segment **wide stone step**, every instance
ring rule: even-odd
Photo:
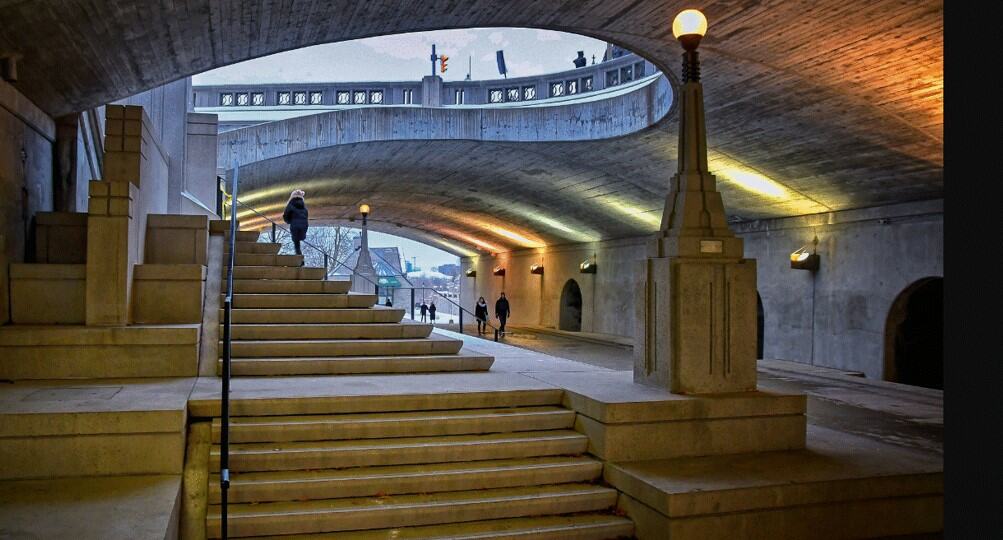
[[[402,373],[406,374],[452,372],[489,371],[494,361],[493,357],[469,353],[461,352],[456,354],[399,356],[360,356],[338,357],[232,358],[231,363],[231,376],[278,376],[311,375],[388,374]],[[217,374],[222,374],[222,360],[217,365]]]
[[[251,253],[245,253],[237,252],[235,259],[235,266],[280,266],[301,267],[303,260],[303,255],[285,254]],[[224,264],[228,264],[228,258],[224,256]]]
[[[238,383],[236,393],[231,398],[231,415],[239,416],[334,414],[410,411],[425,411],[476,408],[491,408],[560,405],[563,400],[564,390],[559,388],[505,389],[495,388],[489,383],[486,389],[460,391],[442,387],[441,392],[430,394],[425,388],[427,376],[421,375],[409,376],[403,375],[386,382],[403,391],[394,393],[375,395],[368,392],[339,392],[335,395],[306,396],[289,399],[278,397],[280,390],[275,391],[276,397],[250,398],[241,398]],[[188,402],[190,415],[200,417],[218,417],[221,413],[219,396],[205,397],[192,396]],[[311,377],[303,377],[292,381],[268,379],[253,382],[264,388],[284,388],[291,384],[302,383],[317,380]],[[483,374],[458,374],[449,378],[484,380]],[[355,384],[354,380],[349,383],[342,378],[341,385]]]
[[[292,280],[324,280],[327,271],[324,268],[318,267],[281,266],[235,266],[233,274],[234,280],[247,279],[269,279]],[[222,277],[227,278],[227,266],[225,263],[222,268]]]
[[[300,280],[294,279],[290,280],[282,279],[234,279],[234,293],[290,293],[299,294],[326,293],[343,294],[348,292],[351,286],[351,282],[347,280]]]
[[[278,243],[251,241],[253,242],[243,242],[238,240],[236,244],[236,253],[243,253],[277,254],[281,248],[282,244]],[[224,243],[224,253],[229,254],[229,243]]]
[[[493,434],[336,441],[246,443],[230,444],[230,467],[233,472],[318,469],[474,461],[553,455],[576,455],[586,452],[588,440],[584,435],[571,430],[556,430]],[[210,471],[219,471],[220,446],[213,446],[210,453]]]
[[[230,426],[230,443],[256,442],[337,440],[495,433],[541,430],[572,429],[576,412],[562,407],[545,406],[541,407],[474,409],[331,415],[233,417]],[[217,417],[212,424],[213,441],[219,443],[221,423]]]
[[[375,306],[362,308],[324,309],[282,308],[259,309],[233,309],[231,315],[233,324],[336,324],[359,323],[391,323],[400,322],[405,314],[405,310]],[[219,318],[223,321],[223,312],[221,308]]]
[[[335,309],[346,308],[361,308],[373,306],[376,302],[376,295],[352,293],[344,294],[267,294],[252,293],[234,295],[233,308],[300,308],[304,309],[315,308]]]
[[[588,456],[545,456],[519,459],[323,470],[240,473],[232,475],[227,498],[232,503],[289,501],[427,493],[595,481],[602,475],[602,463]],[[220,504],[219,474],[211,474],[209,481],[209,504]]]
[[[236,340],[296,340],[319,339],[384,339],[427,338],[431,333],[432,325],[407,321],[396,323],[356,323],[334,324],[237,324],[231,326],[231,337]]]
[[[339,357],[350,356],[441,355],[458,353],[464,343],[460,340],[434,335],[427,338],[405,339],[314,340],[234,340],[231,345],[232,358],[240,358]]]
[[[228,533],[234,537],[366,530],[374,527],[406,527],[521,517],[597,511],[609,508],[616,502],[616,490],[588,484],[560,484],[556,485],[493,489],[388,497],[376,497],[229,505]],[[210,538],[219,538],[220,510],[217,504],[208,508],[207,533]]]
[[[257,242],[260,237],[260,231],[243,231],[237,230],[237,241],[250,243],[251,242]],[[229,240],[230,236],[230,231],[228,226],[225,227],[223,235],[226,240]]]
[[[514,518],[426,526],[285,536],[257,537],[263,540],[491,540],[607,540],[617,538],[633,538],[634,526],[630,520],[607,513],[583,513],[581,514]]]

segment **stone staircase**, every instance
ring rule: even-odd
[[[349,293],[350,281],[326,281],[324,268],[301,267],[303,259],[301,255],[278,255],[280,244],[255,242],[259,233],[251,231],[238,231],[234,273],[234,300],[232,314],[232,375],[237,376],[297,375],[325,375],[470,371],[487,371],[493,362],[493,357],[462,351],[462,341],[431,334],[432,325],[403,321],[405,310],[376,306],[376,295]]]
[[[576,413],[562,406],[563,391],[555,389],[518,391],[443,392],[434,373],[488,371],[494,358],[461,350],[464,342],[432,334],[432,325],[403,321],[404,310],[375,306],[376,295],[349,293],[349,281],[324,281],[324,269],[300,267],[302,256],[278,255],[279,244],[254,242],[258,233],[238,232],[232,318],[233,376],[311,376],[428,373],[428,391],[388,400],[386,395],[341,396],[335,401],[290,396],[277,400],[236,399],[231,403],[229,518],[229,537],[326,539],[445,538],[568,540],[628,538],[633,536],[634,523],[612,512],[619,493],[601,484],[603,463],[585,455],[589,438],[573,430]],[[206,527],[208,538],[220,537],[220,418],[212,418]]]
[[[362,538],[593,539],[630,538],[633,533],[633,523],[610,512],[617,499],[617,491],[597,484],[602,474],[602,463],[585,455],[588,438],[572,429],[576,413],[560,406],[561,392],[536,391],[512,393],[471,394],[463,399],[469,408],[454,409],[457,396],[431,394],[400,401],[391,413],[365,395],[337,409],[362,412],[274,416],[255,416],[268,409],[241,403],[235,408],[250,415],[231,418],[229,533],[230,537],[309,538]],[[210,538],[220,537],[219,457],[219,418],[213,420],[206,530]],[[303,402],[303,410],[317,411],[318,403]]]

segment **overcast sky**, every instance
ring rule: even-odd
[[[473,80],[500,78],[496,61],[496,50],[503,50],[509,77],[529,76],[566,70],[574,67],[572,61],[581,49],[591,64],[593,53],[600,62],[606,46],[604,42],[578,35],[544,30],[504,28],[480,28],[403,34],[314,46],[276,54],[209,71],[192,77],[194,85],[290,82],[362,81],[384,81],[417,80],[431,72],[431,44],[436,43],[437,54],[449,56],[447,72],[442,77],[448,81],[465,79],[470,61]],[[427,270],[434,266],[457,262],[458,258],[439,249],[410,240],[373,231],[370,241],[371,247],[398,246],[407,261],[416,256],[418,265]]]
[[[529,76],[571,69],[578,50],[582,50],[590,64],[593,53],[600,62],[605,48],[604,42],[578,35],[544,30],[504,28],[480,28],[414,33],[369,38],[347,42],[320,45],[276,54],[209,71],[193,77],[193,84],[219,84],[293,82],[418,80],[431,73],[431,44],[436,43],[437,54],[449,56],[448,68],[443,80],[464,80],[468,71],[468,61],[472,66],[472,80],[500,78],[495,58],[497,50],[503,50],[509,77]]]

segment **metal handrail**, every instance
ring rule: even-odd
[[[440,292],[428,287],[414,287],[404,274],[399,275],[412,287],[398,287],[400,290],[412,290],[411,317],[414,321],[414,290],[429,291],[451,304],[456,306],[461,312],[459,329],[461,334],[463,333],[462,312],[468,313],[476,319],[476,315],[458,303],[444,296]],[[330,271],[328,267],[328,261],[333,258],[336,264],[334,268],[344,267],[353,275],[361,278],[374,286],[374,291],[378,291],[380,285],[368,277],[357,272],[342,261],[337,259],[325,250],[303,240],[301,242],[318,251],[324,255],[325,263],[325,279]],[[290,230],[247,204],[241,201],[234,195],[232,199],[235,204],[252,212],[272,225],[273,229],[280,228],[291,234]],[[485,319],[485,325],[493,329],[494,341],[498,341],[500,329]],[[376,256],[391,268],[394,267],[376,252]],[[236,215],[235,211],[231,210],[232,215]]]
[[[222,386],[221,401],[221,445],[220,468],[221,508],[221,536],[222,540],[227,540],[229,471],[229,405],[231,362],[231,324],[233,293],[233,272],[235,264],[236,251],[237,223],[235,206],[231,201],[230,210],[230,226],[229,253],[227,265],[227,279],[226,294],[224,298]],[[238,166],[234,160],[232,183],[230,197],[232,201],[236,201],[238,185]]]
[[[417,290],[430,291],[449,303],[457,307],[460,311],[459,329],[461,334],[463,333],[462,316],[462,312],[466,311],[476,318],[475,314],[433,288],[427,287],[415,287],[402,272],[392,277],[401,277],[412,287],[398,287],[398,289],[405,290],[409,289],[412,290],[412,319],[414,318],[413,311],[414,298],[413,297],[413,291]],[[499,328],[493,325],[486,319],[484,324],[494,330],[495,341],[498,341]],[[377,253],[373,253],[378,258],[386,264],[390,268],[394,268],[388,261]]]

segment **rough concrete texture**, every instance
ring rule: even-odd
[[[166,162],[167,168],[163,181],[164,191],[162,200],[164,207],[162,212],[179,213],[185,180],[187,157],[187,113],[191,107],[191,77],[185,77],[115,102],[115,105],[141,106],[150,120],[150,132],[157,141],[162,153],[167,157]]]
[[[73,478],[42,480],[0,481],[0,534],[17,539],[54,538],[71,538],[81,540],[171,540],[177,538],[181,475],[124,476],[101,478]]]
[[[747,253],[759,260],[760,272],[758,287],[764,310],[764,358],[789,360],[865,373],[868,378],[880,379],[884,376],[886,323],[894,301],[910,285],[923,278],[944,276],[943,200],[937,200],[829,214],[737,224],[734,229],[745,239]],[[803,246],[809,246],[817,234],[820,265],[817,273],[790,268],[788,254]]]
[[[5,81],[0,81],[0,168],[0,283],[7,284],[9,264],[23,262],[30,231],[31,219],[38,211],[53,211],[52,168],[53,144],[55,138],[55,125],[52,119]],[[0,287],[0,325],[10,320],[8,287]]]
[[[217,167],[217,157],[216,153],[218,124],[216,114],[188,113],[185,142],[184,175],[184,183],[180,194],[181,198],[179,212],[183,214],[203,214],[216,219]]]
[[[909,285],[922,278],[943,275],[943,222],[942,199],[859,210],[731,225],[745,242],[745,257],[757,260],[757,291],[762,300],[765,314],[764,356],[865,373],[868,378],[880,379],[883,375],[886,318],[895,299]],[[573,278],[581,288],[581,330],[632,338],[636,321],[631,291],[639,277],[629,270],[644,257],[643,237],[613,242],[573,245],[461,259],[461,304],[471,310],[479,295],[492,303],[503,289],[512,304],[511,324],[559,327],[564,283]],[[816,233],[819,237],[820,270],[816,273],[790,268],[789,253],[811,242]],[[598,262],[596,274],[579,274],[578,264],[595,253]],[[543,276],[529,274],[529,264],[542,262],[546,270]],[[492,276],[491,269],[499,265],[507,268],[505,277]],[[476,278],[464,277],[466,269],[475,269]]]

